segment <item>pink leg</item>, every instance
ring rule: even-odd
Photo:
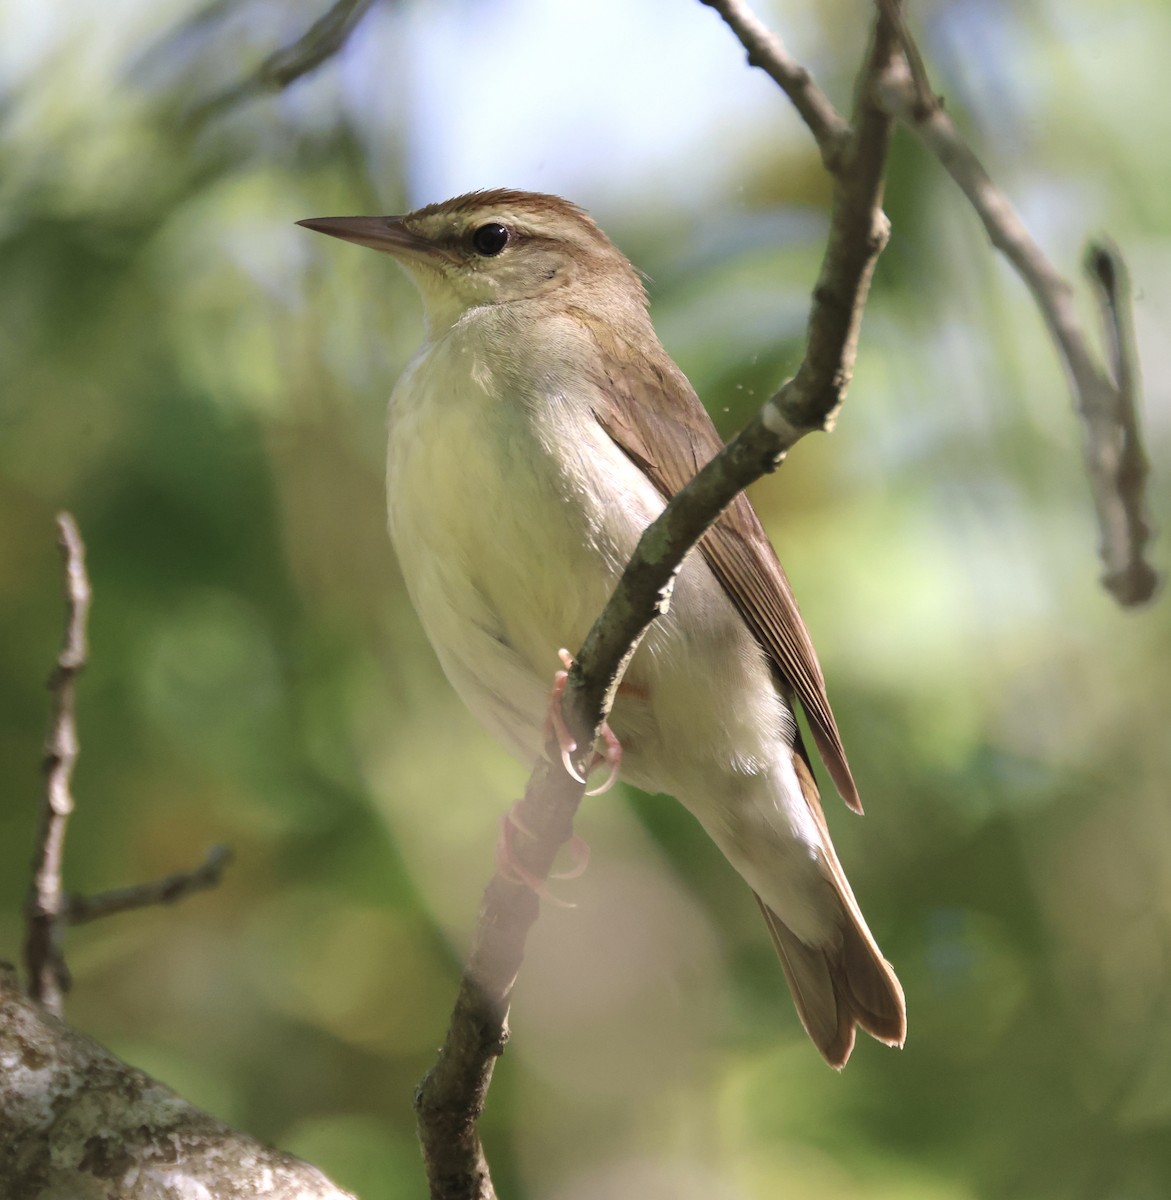
[[[566,772],[570,777],[583,784],[587,781],[574,768],[571,756],[577,751],[577,744],[565,723],[561,707],[561,703],[568,681],[568,668],[572,666],[572,657],[566,649],[558,652],[567,669],[555,673],[548,711],[546,730],[555,733],[561,752],[561,761]]]
[[[590,766],[591,771],[595,766],[605,763],[609,769],[608,775],[603,783],[592,789],[587,790],[585,795],[592,797],[605,793],[612,788],[618,777],[622,756],[622,745],[607,723],[603,723],[600,733],[604,748],[601,752],[596,752]]]
[[[519,818],[519,800],[502,819],[500,836],[496,848],[496,861],[501,873],[533,890],[539,897],[570,907],[549,892],[545,883],[521,865],[515,851],[515,838],[518,833],[532,836]],[[574,767],[572,757],[578,747],[564,720],[560,704],[568,681],[568,670],[573,666],[573,658],[567,649],[560,649],[559,656],[565,669],[555,673],[548,712],[546,735],[555,734],[560,748],[563,767],[570,776],[582,784],[587,782]],[[608,776],[601,785],[586,792],[587,796],[596,796],[609,790],[617,780],[622,757],[622,745],[607,723],[603,723],[599,733],[603,748],[593,754],[586,775],[603,762],[609,766]],[[589,860],[589,845],[575,834],[568,843],[573,865],[566,871],[552,876],[561,879],[577,878],[585,871]]]
[[[575,834],[571,838],[568,844],[570,854],[574,861],[572,866],[564,871],[555,873],[550,877],[566,880],[580,877],[585,871],[588,866],[590,855],[589,845],[579,836]]]
[[[577,751],[577,744],[566,726],[561,710],[561,702],[568,680],[568,671],[573,665],[573,658],[569,651],[563,648],[558,652],[565,669],[555,674],[549,709],[549,726],[556,735],[561,751],[562,764],[568,775],[584,785],[587,780],[573,767],[572,756]],[[595,754],[586,771],[587,776],[597,766],[605,762],[609,768],[609,773],[603,784],[585,793],[590,796],[596,796],[609,790],[617,780],[622,757],[622,745],[607,723],[603,723],[599,733],[605,749]]]
[[[496,845],[496,859],[498,870],[508,878],[527,887],[543,899],[563,907],[575,907],[572,903],[564,901],[550,892],[545,881],[529,871],[520,863],[515,850],[515,839],[518,833],[531,837],[531,833],[519,818],[518,809],[522,801],[517,801],[501,819],[500,835]],[[570,871],[554,876],[558,878],[574,878],[584,871],[589,858],[588,846],[575,836],[570,843],[571,853],[576,861]]]

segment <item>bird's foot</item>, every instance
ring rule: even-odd
[[[590,858],[590,848],[587,842],[575,833],[566,844],[570,855],[573,861],[572,866],[563,871],[552,873],[550,877],[562,880],[568,880],[578,878],[584,873],[588,866]]]
[[[560,899],[549,890],[546,881],[527,869],[520,861],[516,852],[515,841],[518,834],[531,838],[536,837],[520,818],[519,811],[522,801],[517,801],[501,819],[501,828],[496,847],[496,861],[499,872],[506,877],[529,888],[539,897],[562,907],[576,907],[573,903]],[[552,874],[549,878],[570,879],[580,876],[586,869],[590,856],[589,845],[577,835],[573,835],[568,843],[569,851],[574,863],[568,870]]]
[[[574,766],[572,759],[578,748],[564,720],[561,703],[568,681],[568,671],[573,665],[574,660],[569,651],[563,648],[558,653],[565,669],[555,673],[549,708],[547,732],[555,734],[561,751],[561,760],[566,773],[584,785],[590,773],[598,766],[605,763],[609,769],[606,780],[597,787],[586,791],[586,796],[596,796],[608,791],[617,780],[622,757],[622,745],[606,721],[598,732],[603,747],[594,753],[583,777]]]

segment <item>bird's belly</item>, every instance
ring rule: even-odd
[[[518,756],[531,762],[539,750],[552,678],[560,666],[558,649],[578,646],[608,599],[617,576],[617,551],[607,554],[589,506],[565,471],[526,430],[491,419],[476,405],[452,404],[442,414],[442,432],[421,427],[434,416],[396,398],[388,466],[389,526],[412,602],[449,680],[477,718]],[[632,550],[639,530],[632,524],[617,536]]]
[[[559,648],[577,649],[606,603],[646,524],[662,510],[663,500],[643,473],[617,448],[583,404],[583,419],[548,405],[549,428],[531,413],[502,412],[462,385],[445,389],[432,376],[424,390],[410,372],[392,398],[388,463],[389,526],[410,596],[448,679],[480,722],[528,766],[540,752]],[[809,897],[821,889],[813,852],[821,841],[792,771],[793,716],[776,688],[765,655],[698,551],[689,555],[675,581],[669,611],[653,623],[627,671],[609,722],[623,745],[622,777],[648,791],[671,793],[695,813],[736,867],[797,930],[813,935],[821,917],[801,917]],[[768,883],[779,863],[784,886]]]
[[[559,648],[577,650],[608,599],[646,524],[662,510],[663,499],[644,474],[616,447],[585,404],[562,404],[553,396],[536,411],[468,388],[466,370],[457,386],[445,387],[441,364],[423,362],[429,373],[409,371],[392,398],[388,479],[390,530],[412,600],[449,680],[478,719],[522,760],[531,763],[539,753]],[[650,791],[669,791],[697,811],[727,787],[728,775],[758,775],[792,737],[792,716],[775,688],[765,656],[698,551],[690,554],[676,580],[668,613],[655,621],[628,670],[610,722],[624,746],[623,777]]]

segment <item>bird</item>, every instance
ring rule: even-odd
[[[407,273],[422,297],[425,337],[393,389],[389,404],[387,470],[388,526],[408,593],[449,682],[484,727],[528,766],[542,753],[549,710],[549,683],[567,646],[579,646],[613,590],[645,526],[723,445],[708,412],[653,330],[643,278],[583,208],[554,195],[499,188],[472,192],[401,215],[313,218],[297,222],[308,229],[388,254]],[[748,498],[740,493],[681,564],[667,611],[651,625],[628,667],[608,720],[621,750],[621,778],[650,793],[669,793],[691,812],[757,898],[804,1029],[830,1067],[844,1067],[860,1028],[882,1043],[902,1047],[907,1033],[903,987],[871,934],[834,848],[795,713],[800,706],[828,774],[848,807],[862,811],[818,660],[786,574]]]

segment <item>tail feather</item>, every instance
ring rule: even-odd
[[[864,919],[834,848],[820,803],[817,787],[799,741],[793,753],[793,763],[808,806],[824,838],[819,863],[840,904],[839,940],[823,945],[810,945],[801,941],[775,912],[757,895],[762,911],[804,1027],[828,1063],[838,1069],[844,1066],[853,1048],[857,1026],[884,1044],[901,1047],[906,1039],[906,1012],[904,992],[890,963],[883,957]]]
[[[907,1035],[904,993],[890,964],[882,957],[867,930],[851,921],[847,910],[840,945],[812,946],[802,943],[775,913],[757,896],[804,1028],[830,1066],[839,1069],[845,1065],[854,1046],[856,1026],[887,1045],[902,1046]]]

